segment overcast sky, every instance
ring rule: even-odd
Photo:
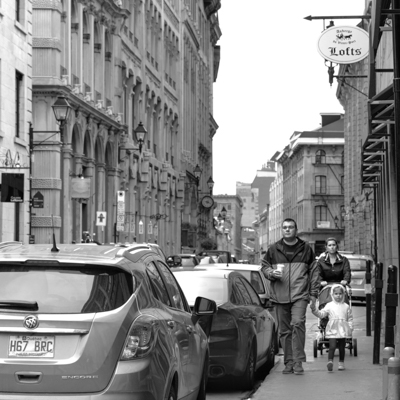
[[[366,0],[289,0],[283,1],[261,0],[222,0],[222,6],[218,13],[222,36],[217,44],[221,46],[221,58],[217,80],[214,84],[214,117],[219,127],[213,141],[213,164],[214,194],[236,194],[236,181],[251,183],[260,169],[276,152],[284,149],[294,131],[312,130],[318,128],[321,120],[320,113],[344,111],[336,97],[336,83],[329,85],[327,68],[317,49],[317,41],[324,28],[322,20],[305,21],[305,16],[355,16],[364,14]],[[334,20],[335,26],[356,25],[362,20]]]

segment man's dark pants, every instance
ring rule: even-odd
[[[307,300],[299,300],[293,303],[281,304],[275,303],[276,313],[279,325],[280,335],[280,340],[284,353],[284,361],[285,365],[288,363],[302,362],[306,361],[305,349],[304,351],[306,334],[305,322],[306,318],[305,317],[308,304]]]

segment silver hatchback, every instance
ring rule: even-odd
[[[70,245],[24,245],[15,242],[0,244],[0,365],[0,399],[47,399],[51,396],[58,399],[130,399],[204,399],[209,358],[208,340],[198,321],[201,316],[214,314],[216,310],[215,302],[199,297],[192,312],[180,287],[162,257],[147,244],[138,244],[126,247]]]

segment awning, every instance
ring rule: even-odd
[[[361,174],[363,187],[371,187],[378,184],[380,179],[382,167],[386,153],[387,145],[389,141],[391,133],[391,126],[394,125],[394,113],[393,84],[369,100],[368,105],[369,128],[368,135],[363,145]]]

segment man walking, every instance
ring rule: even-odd
[[[297,237],[297,224],[292,218],[286,218],[282,224],[283,238],[270,246],[262,262],[264,275],[271,281],[271,289],[270,300],[274,303],[279,326],[281,346],[284,352],[284,374],[304,374],[302,363],[306,361],[306,356],[304,351],[306,334],[305,321],[306,310],[310,300],[315,304],[318,291],[318,274],[313,273],[313,268],[316,264],[313,250],[306,242]]]

